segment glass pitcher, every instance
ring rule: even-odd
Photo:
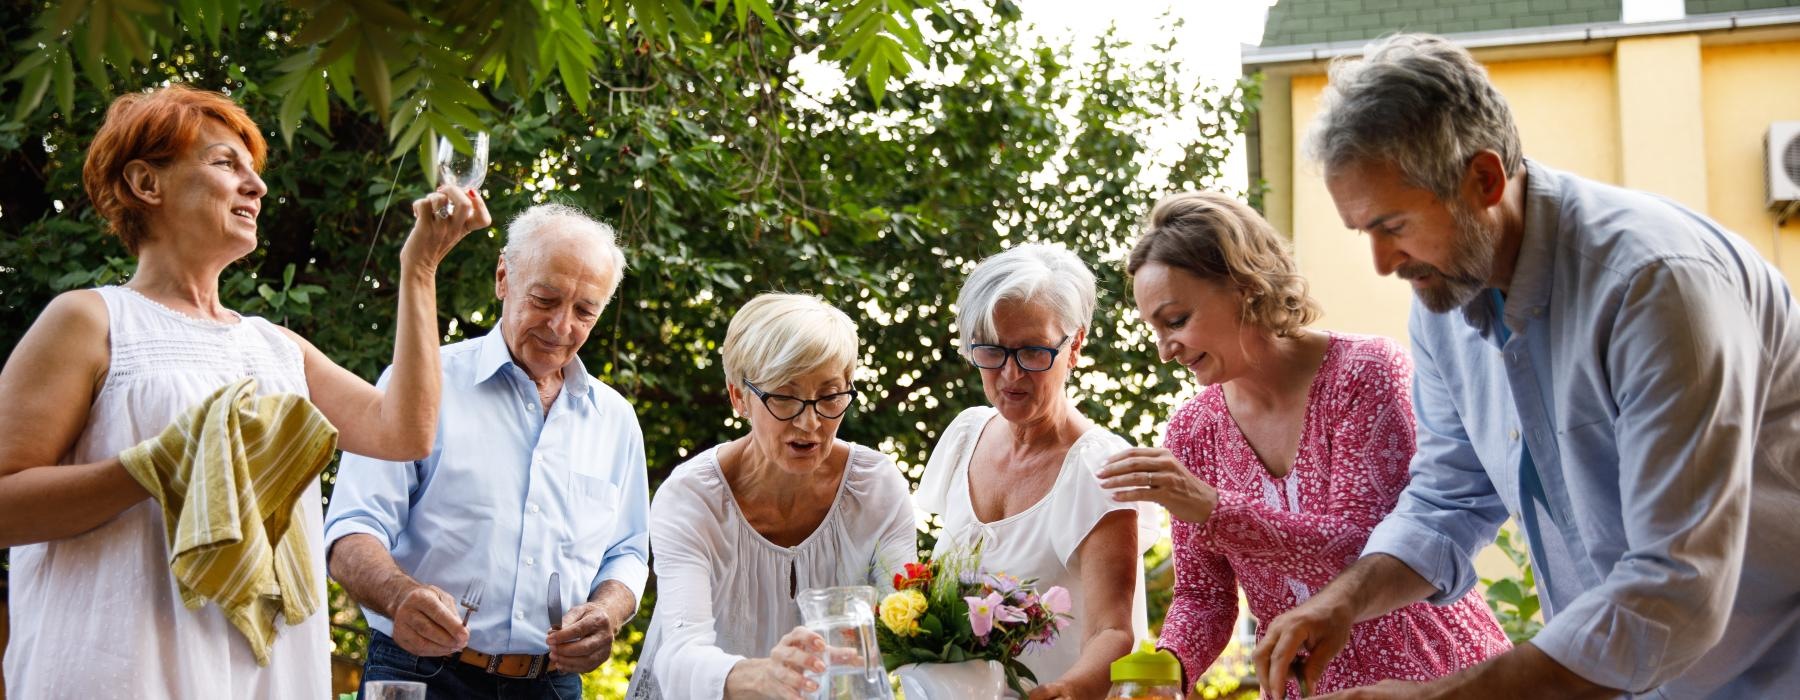
[[[819,690],[810,697],[819,700],[891,700],[893,695],[877,644],[876,627],[877,592],[871,586],[842,586],[801,591],[796,598],[805,626],[824,637],[827,669],[823,676],[809,674],[819,685]]]

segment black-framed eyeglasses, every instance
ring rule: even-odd
[[[794,419],[810,406],[819,418],[828,420],[842,417],[848,410],[858,392],[853,388],[813,399],[801,399],[797,397],[766,392],[746,379],[742,382],[758,398],[773,417],[781,421],[788,421]]]
[[[969,349],[969,357],[972,364],[981,369],[1001,369],[1010,357],[1021,370],[1028,372],[1045,372],[1053,366],[1063,344],[1068,342],[1070,336],[1066,335],[1052,347],[1036,346],[1009,347],[993,344],[970,344]]]

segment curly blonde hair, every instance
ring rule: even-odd
[[[1279,337],[1287,337],[1319,318],[1322,310],[1308,292],[1308,283],[1299,273],[1285,241],[1260,214],[1234,197],[1209,190],[1171,194],[1156,203],[1127,259],[1126,273],[1134,276],[1145,264],[1158,263],[1178,268],[1209,281],[1228,282],[1243,293],[1242,320],[1266,329]]]

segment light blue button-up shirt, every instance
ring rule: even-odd
[[[1538,469],[1546,512],[1518,521],[1532,541],[1547,623],[1531,643],[1589,681],[1651,697],[1698,698],[1800,697],[1800,312],[1782,275],[1741,238],[1668,200],[1604,185],[1529,163],[1523,240],[1502,319],[1511,336],[1502,340],[1491,298],[1481,295],[1458,313],[1433,314],[1414,303],[1411,325],[1416,371],[1413,393],[1419,440],[1410,484],[1364,550],[1398,557],[1439,589],[1436,604],[1456,600],[1476,583],[1472,559],[1511,514],[1520,514],[1523,449]]]
[[[642,435],[634,410],[619,393],[588,375],[578,359],[565,366],[562,391],[546,416],[531,380],[514,361],[498,329],[486,336],[442,347],[443,388],[438,433],[430,456],[405,464],[344,453],[326,520],[327,543],[357,532],[372,535],[386,545],[402,570],[459,598],[476,579],[485,583],[480,609],[469,618],[470,648],[489,653],[547,653],[549,575],[558,571],[565,610],[583,602],[606,580],[620,581],[641,599],[648,572],[648,489]],[[392,635],[392,621],[364,608],[369,627]]]

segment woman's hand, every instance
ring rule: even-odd
[[[724,696],[733,700],[744,699],[759,700],[763,699],[800,700],[818,688],[817,683],[804,677],[806,673],[822,674],[827,669],[822,657],[825,647],[823,637],[804,627],[796,627],[781,638],[765,659],[747,659],[736,664],[727,676]]]
[[[419,265],[434,270],[448,252],[470,232],[491,226],[492,219],[483,200],[475,189],[462,190],[442,185],[434,192],[413,202],[412,208],[415,216],[415,224],[404,245],[401,254],[401,262]],[[447,216],[439,217],[438,212],[447,212]]]
[[[1206,521],[1218,504],[1219,496],[1216,489],[1192,473],[1166,448],[1129,448],[1112,455],[1097,473],[1104,488],[1116,491],[1114,498],[1120,501],[1147,501],[1162,505],[1175,518],[1198,525]]]

